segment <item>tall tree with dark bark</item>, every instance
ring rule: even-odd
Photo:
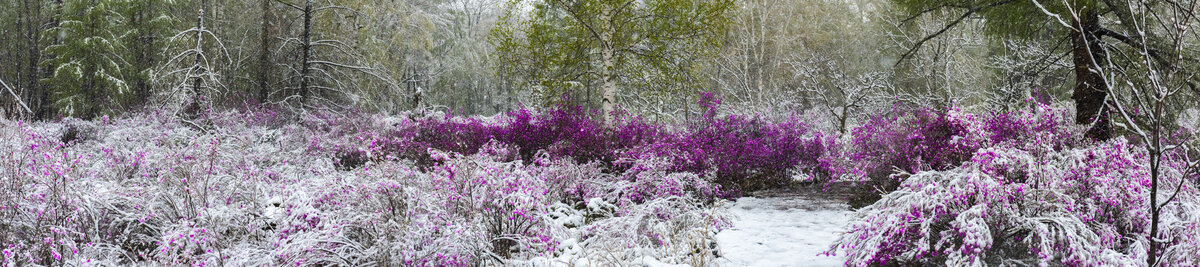
[[[261,10],[262,14],[261,18],[260,41],[257,76],[258,96],[258,102],[263,103],[269,101],[269,96],[274,63],[271,56],[274,38],[275,30],[273,26],[274,14],[273,9],[271,4],[272,0],[261,0]]]
[[[8,64],[0,68],[0,78],[6,78],[12,94],[6,92],[0,99],[7,99],[12,96],[12,101],[0,101],[8,115],[14,115],[22,104],[29,106],[30,110],[22,110],[23,117],[33,119],[41,118],[47,114],[41,107],[46,98],[44,92],[48,89],[41,81],[45,76],[45,72],[39,63],[43,60],[43,50],[47,44],[45,40],[45,33],[52,27],[52,2],[41,0],[22,0],[0,3],[0,34],[4,35],[0,40],[0,58],[9,59]]]
[[[1131,27],[1133,17],[1126,1],[1080,0],[1053,1],[985,0],[891,0],[912,15],[903,21],[910,22],[922,16],[937,16],[947,18],[942,29],[919,40],[901,56],[902,60],[912,56],[923,44],[972,18],[982,18],[990,35],[1005,38],[1009,37],[1034,38],[1049,36],[1069,39],[1071,45],[1068,52],[1072,55],[1075,71],[1075,83],[1072,95],[1076,108],[1076,123],[1090,126],[1086,136],[1099,140],[1106,140],[1113,136],[1113,124],[1110,117],[1111,104],[1107,86],[1100,75],[1103,71],[1098,69],[1111,67],[1103,61],[1114,46],[1143,47],[1139,40],[1142,34]],[[1159,42],[1151,37],[1147,45],[1152,55],[1160,53]],[[1057,20],[1067,23],[1070,27],[1046,27]]]
[[[349,1],[344,2],[324,1],[319,4],[312,0],[304,0],[296,4],[286,0],[274,0],[279,4],[298,12],[301,20],[300,32],[294,38],[284,38],[283,47],[294,47],[298,52],[298,66],[291,66],[292,77],[296,85],[292,87],[298,100],[299,106],[314,105],[339,105],[347,102],[354,102],[361,97],[349,82],[354,77],[363,77],[380,81],[386,86],[394,88],[399,87],[393,80],[379,69],[366,64],[357,47],[351,46],[352,42],[343,41],[328,33],[339,30],[335,28],[320,28],[317,26],[334,27],[342,25],[340,21],[353,20],[349,17],[361,16],[362,12],[355,10]]]

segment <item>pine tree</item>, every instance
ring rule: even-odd
[[[128,25],[125,17],[119,12],[122,4],[127,1],[115,0],[66,0],[59,8],[60,24],[49,32],[62,38],[60,43],[52,45],[45,49],[46,53],[54,56],[42,63],[52,69],[52,75],[44,81],[53,89],[51,97],[56,108],[62,113],[87,119],[111,111],[120,110],[121,100],[132,91],[124,70],[131,67],[126,58],[127,48],[121,40],[124,35],[128,33]]]
[[[127,0],[120,8],[121,17],[126,18],[128,30],[122,35],[122,41],[128,49],[126,51],[126,60],[130,65],[126,70],[124,76],[128,78],[134,93],[130,106],[144,105],[153,94],[152,88],[155,78],[161,75],[154,71],[162,59],[158,57],[162,50],[165,38],[175,21],[169,16],[168,11],[177,3],[173,0]]]

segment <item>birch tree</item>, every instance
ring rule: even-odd
[[[532,87],[545,103],[579,88],[589,88],[594,84],[601,92],[601,108],[606,123],[612,123],[621,88],[689,88],[698,84],[695,73],[698,68],[696,61],[711,56],[721,45],[725,32],[729,27],[733,0],[554,0],[529,2],[519,1],[510,2],[501,25],[493,34],[503,69],[514,75],[522,76],[525,86]],[[533,4],[532,13],[523,14],[523,4]]]

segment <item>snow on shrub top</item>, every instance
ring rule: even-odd
[[[1138,265],[1143,263],[1149,222],[1148,194],[1149,176],[1145,152],[1121,139],[1094,146],[1059,150],[1052,144],[1045,144],[1037,149],[1012,144],[979,150],[964,166],[943,171],[922,171],[908,177],[899,188],[874,204],[858,211],[856,220],[829,252],[847,256],[847,265],[862,266],[905,264],[968,266],[999,265],[1053,265],[1086,266]],[[1194,215],[1165,220],[1167,225],[1176,225],[1169,233],[1174,259],[1195,262],[1197,256],[1179,252],[1181,247],[1195,247],[1196,225]],[[1181,199],[1175,209],[1196,211],[1195,188],[1184,188],[1189,196]],[[1186,177],[1174,174],[1164,180],[1177,181]]]
[[[693,247],[729,223],[711,204],[718,189],[707,176],[677,172],[656,160],[631,161],[638,171],[611,171],[597,161],[579,163],[568,155],[552,156],[556,149],[541,149],[530,157],[519,156],[521,148],[490,138],[467,154],[425,147],[415,135],[394,136],[422,126],[423,121],[313,112],[299,124],[277,123],[268,113],[207,112],[186,123],[166,113],[137,114],[114,120],[49,122],[32,124],[4,121],[0,133],[0,216],[0,265],[22,264],[43,265],[417,265],[464,266],[555,259],[585,258],[597,263],[625,264],[646,258],[671,263],[712,258],[712,247]],[[95,129],[94,134],[62,141],[68,125]],[[420,147],[425,163],[408,160],[390,150],[408,152]],[[558,129],[566,138],[585,139],[561,132],[579,129],[530,121],[543,129]],[[645,124],[625,130],[644,137],[656,132]],[[481,122],[475,129],[502,126],[507,117]],[[565,220],[555,215],[580,214],[583,220]],[[602,258],[615,252],[630,252],[627,258]],[[351,159],[363,159],[352,168],[340,167]],[[338,155],[343,152],[361,153],[361,158]],[[471,119],[449,118],[461,124]]]

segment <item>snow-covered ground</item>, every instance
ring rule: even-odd
[[[727,207],[732,215],[736,216],[732,229],[727,229],[717,234],[716,238],[722,254],[718,263],[723,266],[843,266],[842,257],[822,255],[844,229],[852,214],[845,203],[814,194],[793,194],[795,193],[741,198]]]

